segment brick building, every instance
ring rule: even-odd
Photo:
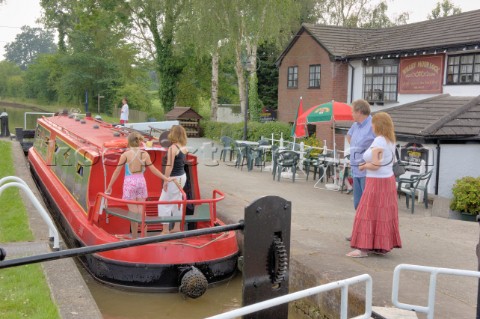
[[[436,170],[434,181],[431,185],[435,192],[447,196],[455,179],[464,175],[479,176],[480,170],[477,164],[465,157],[461,164],[455,153],[460,149],[467,154],[480,154],[480,106],[479,101],[480,89],[480,9],[447,17],[383,29],[366,29],[319,25],[303,24],[279,57],[276,63],[279,68],[278,99],[278,120],[285,122],[294,122],[299,100],[303,96],[304,109],[333,100],[349,103],[360,98],[369,100],[373,111],[384,111],[392,114],[400,147],[410,143],[423,144],[428,151],[431,164]],[[327,146],[331,149],[332,133],[331,124],[318,124],[310,130],[316,132],[317,139],[327,141]],[[337,148],[342,149],[349,123],[338,123],[336,131]],[[441,168],[440,163],[459,166],[463,172],[454,175],[447,167]]]

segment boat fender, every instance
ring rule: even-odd
[[[118,139],[115,139],[108,141],[105,142],[104,145],[105,148],[127,148],[128,144],[128,142],[126,138],[122,138]]]
[[[189,270],[185,271],[184,272],[179,289],[179,292],[186,296],[190,298],[195,299],[203,295],[206,291],[208,286],[208,282],[205,276],[197,267],[191,266]]]
[[[5,250],[2,248],[0,248],[0,261],[3,261],[5,258],[7,254]]]

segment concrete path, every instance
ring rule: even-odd
[[[226,199],[218,205],[219,214],[226,222],[237,222],[243,218],[244,207],[257,198],[268,195],[277,195],[292,202],[292,219],[290,279],[291,290],[298,290],[366,273],[373,277],[373,305],[382,307],[391,305],[393,271],[396,266],[403,263],[427,266],[473,270],[477,270],[478,262],[475,251],[479,238],[479,227],[477,223],[443,218],[432,215],[448,216],[448,205],[436,203],[427,209],[417,203],[413,216],[406,208],[404,196],[399,199],[399,209],[400,229],[403,248],[394,250],[385,256],[370,256],[366,258],[349,258],[344,255],[351,250],[345,237],[350,235],[354,217],[353,196],[338,192],[313,188],[314,180],[306,181],[301,174],[294,184],[291,180],[273,181],[271,173],[255,168],[251,171],[237,169],[227,162],[220,162],[218,166],[211,166],[211,161],[199,151],[200,164],[198,169],[200,177],[202,195],[207,197],[216,187],[226,193]],[[474,278],[440,275],[438,279],[436,294],[435,318],[475,318],[476,310],[478,280]],[[399,297],[401,302],[426,306],[429,280],[429,274],[415,272],[402,273]],[[201,139],[189,139],[189,146],[198,147],[207,140]],[[329,298],[318,297],[316,302],[328,304]],[[354,290],[361,293],[363,287]],[[214,156],[217,160],[221,150]],[[203,165],[202,161],[206,161],[208,165]]]

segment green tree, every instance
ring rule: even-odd
[[[28,65],[32,63],[38,56],[39,54],[46,53],[52,53],[56,51],[56,47],[53,40],[54,38],[53,33],[43,30],[40,28],[32,28],[28,26],[23,26],[20,33],[16,36],[15,41],[5,44],[5,59],[15,63],[23,69],[26,69]]]
[[[281,52],[279,48],[271,44],[265,43],[259,47],[258,53],[259,65],[257,73],[258,79],[258,95],[264,106],[275,110],[278,106],[278,69],[275,64],[275,62]]]
[[[320,2],[318,6],[319,11],[322,13],[319,21],[321,24],[342,26],[355,28],[356,27],[371,27],[376,28],[385,27],[389,27],[394,25],[405,24],[409,17],[407,13],[401,13],[397,18],[392,21],[386,14],[388,7],[387,0],[383,0],[379,2],[372,0],[326,0]]]
[[[460,8],[455,6],[455,5],[448,0],[444,0],[441,2],[437,2],[436,6],[435,7],[427,17],[430,21],[431,20],[452,15],[454,15],[458,14],[462,12]]]
[[[93,99],[99,94],[105,97],[104,102],[111,107],[113,103],[107,103],[115,100],[116,92],[128,83],[143,85],[146,81],[146,74],[135,57],[137,51],[135,45],[127,42],[127,35],[130,29],[130,19],[129,8],[125,1],[113,0],[54,1],[42,0],[41,4],[44,9],[44,20],[49,25],[56,26],[58,32],[63,34],[62,42],[65,47],[59,58],[58,70],[55,70],[55,82],[54,86],[60,100],[82,104],[86,90]],[[148,108],[148,105],[143,105],[139,103],[134,105],[140,108]]]
[[[25,96],[28,98],[37,99],[43,102],[54,102],[57,98],[57,92],[54,86],[56,75],[55,70],[59,70],[58,59],[60,54],[53,54],[49,55],[40,55],[35,62],[30,65],[26,72],[25,79]]]
[[[19,66],[11,62],[7,61],[0,61],[0,97],[4,97],[9,96],[9,83],[11,83],[10,79],[15,78],[17,78],[22,75],[22,71]]]
[[[180,17],[183,11],[184,5],[184,0],[133,0],[128,3],[130,7],[135,25],[137,30],[136,35],[138,39],[142,40],[144,47],[148,47],[146,51],[151,53],[153,58],[156,62],[156,66],[160,83],[159,90],[160,101],[166,113],[174,107],[178,91],[178,81],[184,65],[180,55],[175,50],[175,34],[177,29],[180,24]]]
[[[249,94],[252,99],[249,104],[252,115],[258,114],[261,104],[257,97],[258,93],[257,86],[257,49],[263,43],[268,42],[281,47],[291,35],[292,25],[298,23],[299,7],[297,1],[243,0],[234,1],[222,0],[214,0],[202,3],[200,7],[197,2],[193,1],[194,8],[190,12],[195,12],[196,20],[192,21],[193,29],[198,42],[208,42],[208,52],[213,55],[217,46],[220,42],[225,53],[231,53],[234,58],[234,68],[237,78],[237,83],[239,90],[239,98],[242,112],[245,112],[246,102],[246,77],[249,77]],[[212,38],[210,30],[217,30]]]

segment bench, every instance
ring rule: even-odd
[[[185,222],[196,222],[209,221],[211,220],[210,211],[210,204],[203,204],[201,205],[195,206],[195,210],[193,215],[185,215]],[[140,214],[131,212],[125,209],[117,207],[106,207],[105,210],[106,216],[111,215],[126,219],[132,222],[142,223],[142,218]],[[147,215],[145,218],[145,224],[154,224],[176,222],[181,222],[183,217],[179,216],[163,217],[155,216],[151,216]]]

